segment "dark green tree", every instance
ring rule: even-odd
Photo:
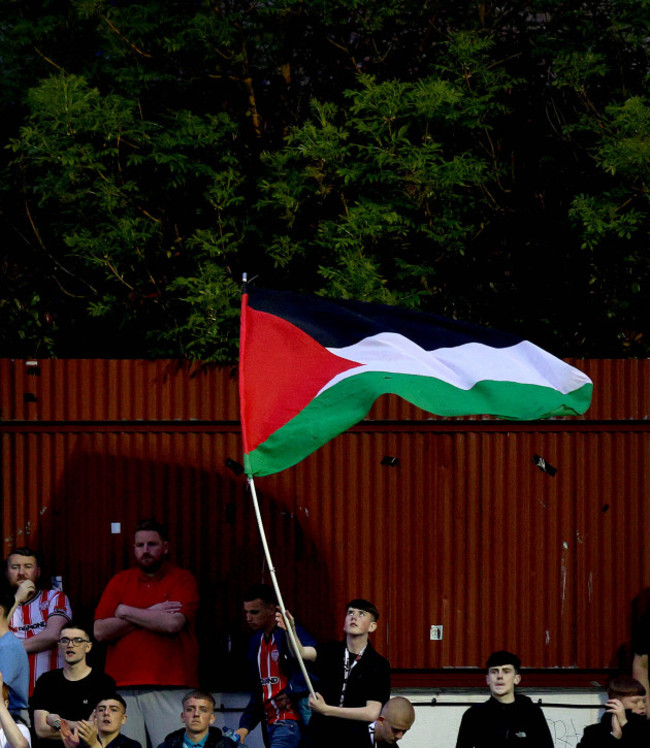
[[[241,2],[81,0],[0,1],[0,47],[3,156],[0,166],[3,242],[0,284],[0,339],[5,355],[184,356],[226,362],[236,357],[239,280],[244,269],[268,287],[405,304],[521,333],[559,354],[590,356],[648,355],[649,342],[643,299],[648,280],[648,45],[650,18],[645,0],[516,3],[349,0],[285,0]]]

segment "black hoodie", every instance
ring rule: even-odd
[[[549,728],[541,708],[527,696],[516,694],[513,703],[504,704],[492,697],[486,702],[472,706],[464,713],[459,731],[456,748],[507,748],[519,746],[521,748],[553,748],[553,742]]]
[[[648,748],[650,744],[650,723],[644,716],[638,715],[626,710],[627,723],[622,727],[622,735],[619,740],[612,735],[612,713],[605,713],[602,717],[600,722],[586,727],[577,748]]]

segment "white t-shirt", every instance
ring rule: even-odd
[[[21,723],[17,723],[17,727],[26,739],[29,745],[31,746],[31,737],[28,729],[25,725]],[[5,735],[4,730],[0,729],[0,748],[6,748],[8,744],[7,739]]]

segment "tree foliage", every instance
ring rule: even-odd
[[[595,356],[647,355],[650,347],[643,301],[648,282],[650,115],[648,92],[649,4],[646,0],[507,3],[396,0],[252,0],[248,2],[81,0],[0,0],[0,63],[6,84],[0,92],[4,148],[0,169],[3,239],[0,291],[1,339],[4,355],[179,356],[226,362],[236,357],[239,281],[244,270],[265,286],[408,305],[518,332],[562,355]]]

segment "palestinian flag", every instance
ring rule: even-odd
[[[363,418],[379,396],[390,392],[433,414],[454,417],[473,414],[486,414],[502,418],[524,420],[583,414],[590,404],[593,383],[585,374],[529,342],[508,334],[406,309],[351,300],[330,300],[284,292],[250,289],[242,299],[239,383],[245,471],[248,475],[266,476],[292,466]]]

